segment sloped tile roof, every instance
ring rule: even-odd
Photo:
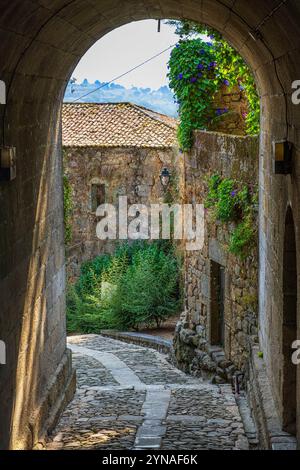
[[[156,148],[165,148],[174,146],[176,142],[177,127],[178,123],[176,119],[154,112],[142,107],[129,103],[83,103],[69,104],[67,103],[63,105],[62,121],[63,145],[67,147],[133,147]]]

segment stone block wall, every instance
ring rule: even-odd
[[[230,87],[223,85],[214,98],[213,108],[217,113],[217,109],[226,110],[225,114],[222,114],[221,118],[212,123],[209,128],[210,131],[215,131],[227,134],[242,135],[246,135],[245,116],[249,110],[248,103],[245,94],[238,86]]]
[[[162,168],[167,167],[171,174],[172,180],[172,190],[176,191],[180,183],[180,167],[178,163],[179,156],[176,148],[157,149],[153,148],[82,148],[64,147],[64,156],[65,172],[72,189],[72,201],[73,207],[71,220],[72,234],[72,240],[67,249],[67,269],[70,280],[78,276],[81,263],[103,253],[109,253],[114,251],[116,242],[112,240],[99,240],[96,235],[96,225],[99,220],[91,206],[91,185],[95,183],[105,184],[105,202],[112,204],[118,209],[118,196],[128,196],[128,205],[135,204],[144,204],[148,206],[152,203],[163,203],[167,195],[161,184],[160,175]]]
[[[236,370],[245,371],[248,355],[249,340],[257,341],[258,304],[258,254],[255,248],[245,261],[227,252],[226,248],[229,238],[228,226],[212,222],[208,212],[205,217],[205,242],[202,250],[186,252],[185,263],[185,284],[186,308],[181,321],[177,326],[174,344],[176,360],[181,368],[194,373],[206,372],[213,375],[218,382],[230,379]],[[253,184],[258,182],[258,139],[254,137],[240,137],[210,132],[196,131],[195,136],[195,145],[191,152],[185,155],[185,196],[186,202],[204,203],[207,192],[207,177],[217,173],[225,177],[229,177],[245,183]],[[215,298],[214,273],[215,265],[224,269],[224,347],[218,346],[214,340],[215,332],[214,318]]]
[[[12,137],[8,136],[18,149],[24,150],[22,157],[19,150],[18,157],[17,177],[13,182],[0,182],[0,253],[0,325],[1,339],[6,345],[6,364],[0,367],[0,449],[29,449],[36,445],[56,419],[63,403],[70,399],[75,390],[75,380],[72,368],[71,355],[66,348],[65,307],[65,261],[63,215],[61,146],[56,142],[60,134],[60,121],[56,119],[58,109],[54,108],[48,119],[52,131],[45,129],[35,141],[35,152],[30,152],[22,143],[23,131],[18,132]],[[47,138],[52,142],[46,150],[41,141]],[[32,129],[38,127],[39,122],[32,117],[31,122]],[[22,113],[27,123],[26,113]],[[9,198],[10,204],[4,205]]]

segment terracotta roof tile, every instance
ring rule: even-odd
[[[63,105],[62,121],[63,125],[63,145],[67,147],[125,147],[164,148],[176,145],[177,120],[167,116],[130,103],[67,103]]]

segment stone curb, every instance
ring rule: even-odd
[[[113,330],[102,330],[100,333],[102,336],[107,337],[128,343],[136,344],[140,346],[152,348],[163,354],[171,354],[173,350],[173,345],[171,340],[167,340],[161,337],[157,336],[132,332],[121,332]]]

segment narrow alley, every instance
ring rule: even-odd
[[[78,388],[74,399],[65,411],[47,446],[47,450],[102,449],[108,450],[125,449],[149,449],[180,450],[189,449],[202,450],[213,449],[217,450],[248,449],[249,447],[241,417],[230,385],[213,385],[185,374],[174,367],[167,361],[167,357],[152,349],[125,343],[97,335],[71,336],[68,341],[73,354],[73,363],[77,373]]]

